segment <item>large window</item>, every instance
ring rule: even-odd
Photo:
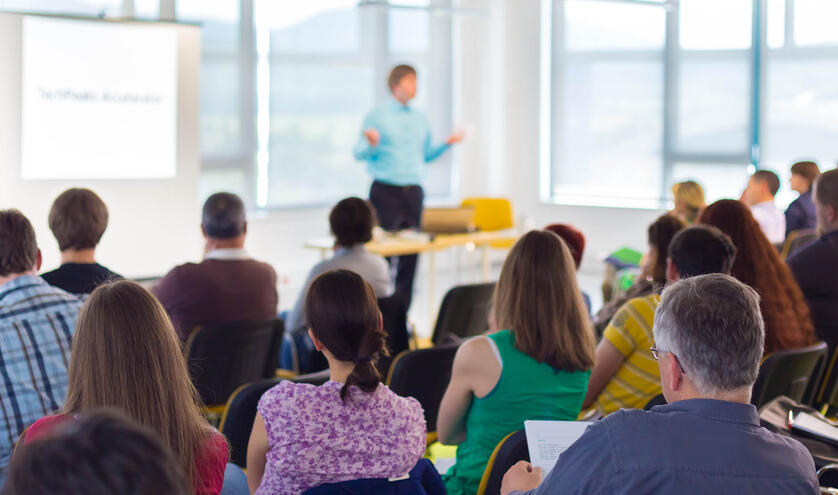
[[[838,74],[838,33],[834,21],[838,16],[838,2],[811,0],[796,0],[789,2],[789,9],[785,9],[785,1],[769,1],[768,18],[768,37],[775,42],[767,50],[765,67],[764,136],[762,164],[779,172],[784,183],[780,198],[787,202],[795,197],[787,186],[790,173],[788,164],[799,159],[814,159],[823,170],[834,168],[838,157],[838,86],[835,79]]]
[[[552,195],[557,198],[614,205],[613,198],[641,205],[656,197],[660,188],[662,164],[661,155],[663,119],[662,91],[665,26],[664,10],[657,6],[578,0],[567,0],[556,4],[554,23],[564,28],[553,37],[553,50],[556,55],[553,71],[552,142]]]
[[[413,105],[429,112],[431,118],[445,123],[434,127],[440,140],[451,121],[450,105],[428,107],[429,103],[450,94],[450,62],[434,63],[432,49],[444,53],[450,52],[450,39],[435,48],[430,44],[431,28],[450,32],[449,19],[428,16],[429,1],[398,2],[405,8],[379,9],[359,8],[357,0],[325,0],[317,2],[277,2],[273,0],[257,0],[256,5],[256,28],[259,51],[259,77],[268,89],[265,124],[268,137],[258,166],[260,177],[257,197],[261,206],[277,207],[329,203],[348,194],[365,195],[369,181],[363,164],[355,161],[351,152],[359,138],[364,115],[388,96],[386,77],[391,65],[404,62],[414,65],[419,73],[419,92]],[[437,173],[427,185],[429,194],[448,194],[451,174],[449,162],[442,161],[429,168]],[[447,84],[442,92],[434,84],[440,80]]]
[[[405,0],[389,7],[379,5],[359,6],[358,0],[324,0],[300,2],[256,0],[216,2],[213,9],[206,9],[202,0],[177,0],[178,19],[202,21],[204,49],[201,128],[203,161],[202,186],[203,193],[222,188],[239,192],[255,207],[270,208],[327,205],[346,195],[365,195],[369,180],[363,163],[356,162],[351,152],[359,137],[364,115],[389,96],[386,79],[390,67],[397,63],[411,63],[419,72],[419,94],[413,104],[428,113],[437,139],[443,139],[451,124],[451,34],[450,17],[429,16],[430,0]],[[452,172],[449,155],[431,166],[426,188],[429,195],[449,195]],[[449,0],[435,0],[432,4],[447,4]]]
[[[815,158],[823,167],[831,167],[838,155],[838,91],[831,80],[838,71],[838,37],[830,21],[838,14],[838,3],[801,0],[543,0],[544,13],[551,16],[541,45],[548,51],[549,88],[541,93],[550,99],[550,115],[541,121],[550,128],[550,141],[541,160],[550,177],[545,199],[563,203],[650,207],[663,207],[673,182],[692,178],[704,184],[709,200],[739,196],[753,167],[775,169],[785,181],[778,201],[787,202],[794,198],[787,184],[789,164],[798,159]]]

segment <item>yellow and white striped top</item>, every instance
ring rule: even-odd
[[[603,338],[610,342],[626,359],[606,387],[599,395],[596,401],[596,407],[604,416],[623,408],[642,409],[651,398],[661,393],[660,379],[658,366],[649,349],[654,343],[652,330],[655,310],[660,302],[660,295],[653,294],[648,296],[632,299],[620,308],[604,331]]]

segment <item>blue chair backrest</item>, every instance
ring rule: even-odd
[[[431,462],[427,459],[421,459],[410,472],[408,478],[392,481],[385,478],[375,478],[354,480],[337,483],[324,484],[303,492],[303,495],[354,495],[358,494],[377,495],[444,495],[446,491],[442,479]]]

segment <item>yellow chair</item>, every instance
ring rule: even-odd
[[[473,197],[463,199],[461,206],[474,208],[474,222],[477,229],[484,231],[495,231],[509,229],[514,227],[514,219],[511,201],[505,198]]]
[[[442,444],[437,441],[434,441],[427,444],[426,450],[424,458],[430,460],[437,468],[440,474],[444,474],[455,463],[457,447],[456,445],[446,445]],[[436,433],[433,433],[435,438]]]
[[[496,231],[510,229],[515,227],[513,210],[511,200],[504,198],[476,197],[470,197],[463,200],[461,206],[474,208],[474,219],[475,227],[481,231]],[[491,248],[504,249],[510,249],[515,241],[509,240],[495,242],[491,244]]]

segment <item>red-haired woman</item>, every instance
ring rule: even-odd
[[[715,202],[702,212],[698,222],[717,227],[729,236],[737,248],[737,255],[730,274],[742,282],[754,288],[760,295],[760,305],[766,329],[765,353],[769,354],[780,350],[800,348],[812,344],[816,340],[809,309],[800,289],[787,265],[783,262],[776,249],[765,236],[747,206],[738,201],[728,199]]]

